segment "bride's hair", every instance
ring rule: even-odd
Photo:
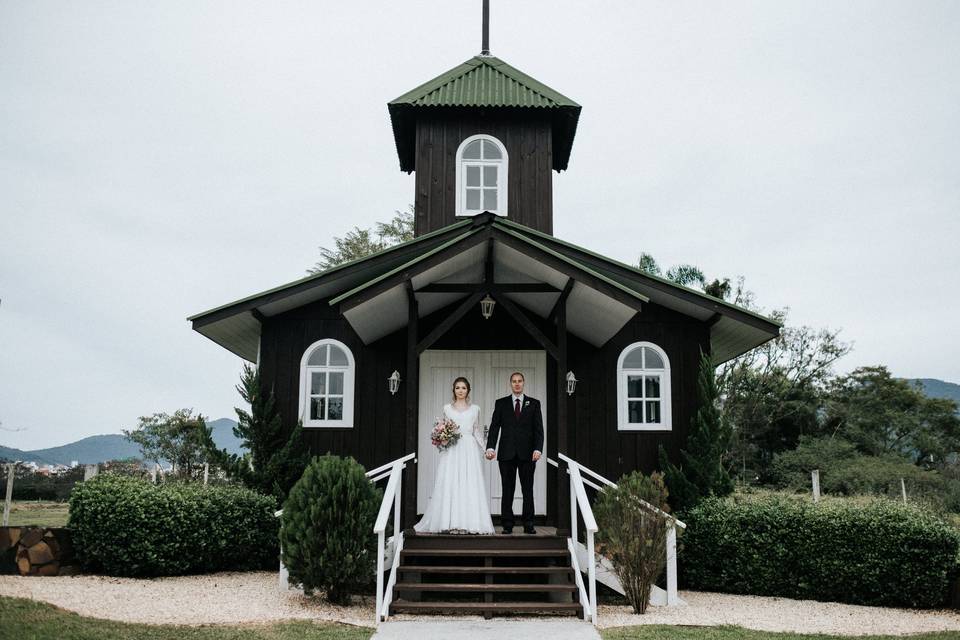
[[[464,377],[458,377],[453,381],[452,390],[454,390],[458,382],[462,382],[466,385],[467,389],[467,397],[469,397],[471,390],[471,386],[469,381]],[[453,401],[456,402],[457,398],[455,392],[453,394]]]

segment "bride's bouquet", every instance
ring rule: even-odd
[[[461,435],[458,425],[453,420],[446,418],[437,418],[431,434],[431,440],[432,444],[442,451],[454,445],[460,439]]]

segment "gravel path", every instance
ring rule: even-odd
[[[331,621],[373,627],[373,598],[358,599],[351,607],[333,606],[293,591],[279,592],[276,572],[224,572],[209,575],[146,579],[119,578],[87,575],[52,577],[27,577],[0,575],[0,596],[24,597],[44,601],[86,616],[152,624],[231,624],[296,619]],[[760,630],[847,635],[884,634],[896,635],[943,630],[960,630],[960,613],[952,611],[920,611],[795,600],[779,598],[682,591],[679,595],[689,604],[677,608],[651,607],[644,616],[634,615],[628,607],[601,605],[598,618],[601,628],[645,624],[706,625],[732,624]],[[434,619],[402,615],[395,620]],[[482,620],[479,616],[464,616],[462,620]]]

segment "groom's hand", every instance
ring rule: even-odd
[[[495,456],[495,451],[491,449],[488,449],[485,453],[485,458],[488,460],[493,460]]]
[[[539,451],[534,451],[532,455],[532,459],[534,462],[538,461],[541,457],[541,452]]]

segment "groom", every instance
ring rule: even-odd
[[[540,401],[523,394],[525,378],[521,372],[513,372],[510,379],[512,394],[497,400],[491,420],[487,442],[486,459],[491,460],[497,457],[502,483],[501,523],[505,534],[511,533],[514,525],[513,500],[517,475],[519,474],[523,499],[522,516],[525,533],[534,534],[534,508],[533,483],[536,464],[541,456],[544,439]],[[497,452],[493,451],[502,427],[503,431]]]

